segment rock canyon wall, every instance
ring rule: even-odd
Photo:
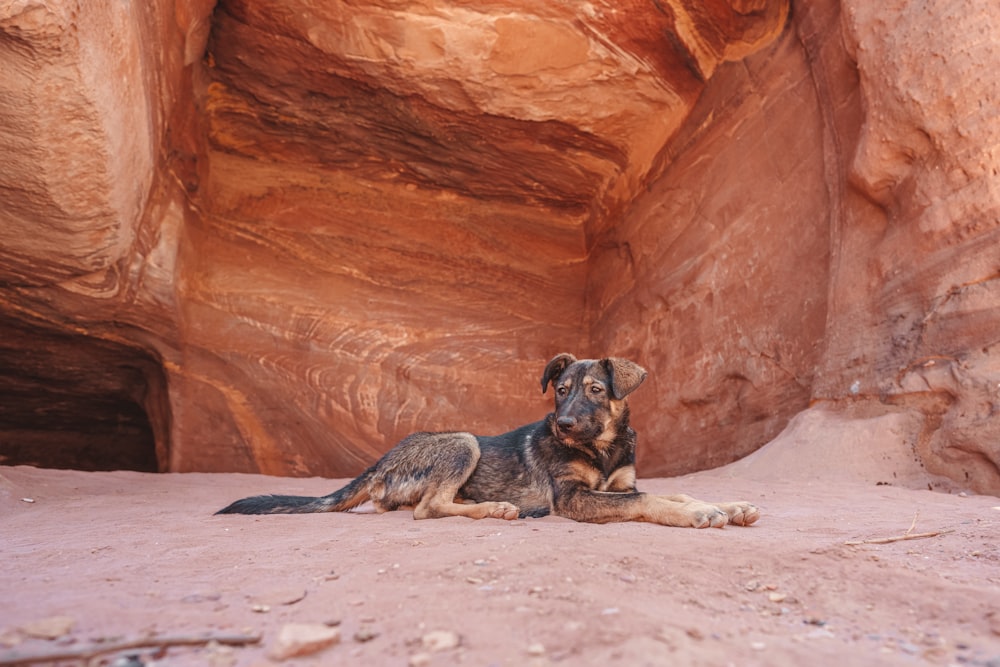
[[[833,443],[858,461],[892,451],[920,474],[901,474],[898,483],[944,482],[999,494],[1000,280],[997,104],[1000,100],[1000,10],[984,2],[866,5],[857,0],[684,0],[541,5],[508,0],[468,3],[159,0],[148,3],[9,0],[0,4],[0,451],[2,461],[94,468],[235,471],[334,476],[356,474],[407,432],[458,428],[493,434],[545,415],[549,401],[537,391],[541,368],[554,353],[630,356],[649,368],[650,378],[633,400],[642,475],[677,474],[786,448],[806,456]]]

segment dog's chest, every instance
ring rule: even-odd
[[[587,480],[591,489],[599,491],[632,491],[635,487],[634,445],[632,440],[615,441],[609,448],[593,448],[588,451],[589,465],[590,469]]]
[[[635,469],[633,465],[623,465],[613,470],[609,473],[601,473],[598,482],[596,490],[613,492],[632,491],[635,487]]]

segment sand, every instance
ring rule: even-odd
[[[49,651],[73,651],[146,637],[260,636],[260,642],[243,646],[176,646],[163,650],[130,650],[146,665],[270,665],[283,628],[296,623],[338,628],[340,641],[280,665],[811,665],[1000,665],[1000,498],[801,477],[767,479],[723,469],[672,479],[640,479],[642,491],[686,493],[708,499],[747,499],[762,507],[763,517],[754,527],[694,530],[643,524],[587,525],[556,517],[515,521],[451,519],[414,521],[410,512],[269,516],[213,516],[212,512],[238,497],[263,492],[323,495],[343,481],[230,474],[95,473],[0,466],[0,663]],[[847,543],[925,533],[929,537],[880,543]],[[109,652],[93,664],[134,665]]]

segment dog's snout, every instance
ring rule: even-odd
[[[576,424],[576,418],[569,416],[561,416],[556,419],[556,423],[558,427],[562,430],[568,430],[573,428]]]

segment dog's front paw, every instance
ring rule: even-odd
[[[687,514],[691,527],[698,528],[722,528],[730,521],[730,517],[727,512],[717,506],[696,501],[694,502],[686,503],[684,508]]]
[[[724,510],[713,504],[699,501],[685,495],[675,495],[671,496],[648,496],[646,520],[669,526],[703,528],[713,527],[718,528],[724,527],[729,522],[729,516]]]
[[[748,526],[756,522],[760,517],[760,511],[758,507],[748,502],[741,502],[719,503],[718,507],[727,514],[729,523],[741,526]]]

